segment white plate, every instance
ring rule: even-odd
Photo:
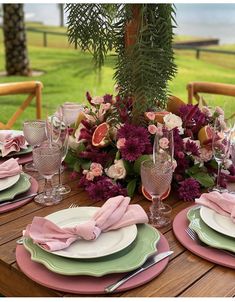
[[[8,177],[1,179],[0,180],[0,191],[4,190],[12,186],[16,183],[17,183],[20,177],[20,174],[16,175]]]
[[[23,133],[23,131],[19,130],[0,130],[0,134],[2,132],[6,133],[13,134],[13,136],[21,135],[25,135]]]
[[[80,258],[85,259],[90,258],[94,258],[106,256],[117,252],[125,248],[131,244],[135,239],[137,235],[137,229],[136,225],[132,225],[114,231],[110,231],[106,233],[102,233],[97,239],[93,241],[79,240],[76,241],[67,248],[66,249],[52,252],[51,253],[61,256],[71,258]],[[60,227],[72,227],[76,225],[85,221],[89,220],[99,208],[97,207],[81,207],[77,208],[71,208],[59,211],[44,217],[53,222]]]
[[[230,217],[227,217],[220,214],[209,208],[202,206],[200,210],[200,215],[203,221],[210,227],[216,231],[225,235],[235,238],[235,223],[233,223]]]

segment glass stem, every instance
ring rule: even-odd
[[[52,184],[52,177],[48,178],[45,178],[44,192],[46,196],[51,196],[53,187]]]
[[[220,186],[220,181],[221,167],[221,162],[218,162],[218,167],[217,178],[217,182],[216,187],[219,188]]]
[[[61,167],[60,165],[58,173],[59,181],[59,186],[63,185],[62,184],[61,179]]]
[[[153,195],[152,198],[152,204],[150,208],[151,217],[155,217],[157,216],[159,211],[158,211],[161,206],[161,199],[160,195]]]

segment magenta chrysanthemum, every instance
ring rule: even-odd
[[[198,156],[199,157],[200,155],[199,148],[195,142],[191,140],[187,140],[186,144],[185,145],[185,152],[188,153],[189,153],[194,156]]]
[[[125,196],[127,195],[127,191],[124,187],[123,189],[120,184],[113,183],[110,178],[102,176],[103,177],[99,177],[95,178],[98,180],[87,183],[86,184],[85,189],[88,193],[90,197],[91,198],[96,201],[103,201],[111,197],[118,196],[116,195],[121,195]]]
[[[123,159],[130,161],[135,161],[143,152],[145,148],[145,145],[141,144],[137,138],[131,138],[126,141],[125,146],[120,149],[120,151],[122,155]]]
[[[184,201],[194,201],[194,199],[200,197],[201,193],[200,190],[200,186],[199,182],[192,178],[189,178],[185,180],[181,182],[180,181],[180,186],[178,190],[179,197]]]
[[[132,125],[128,124],[126,124],[118,130],[117,137],[118,139],[125,138],[126,142],[124,147],[120,148],[121,156],[122,154],[123,159],[130,161],[132,161],[136,160],[139,156],[143,154],[147,154],[151,153],[150,150],[150,144],[151,146],[150,138],[149,134],[146,128],[139,126]]]

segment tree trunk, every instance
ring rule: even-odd
[[[4,40],[5,50],[6,66],[6,70],[8,75],[22,75],[26,76],[30,75],[29,61],[28,56],[26,36],[24,18],[23,4],[3,4],[3,26]]]
[[[58,4],[60,13],[60,27],[64,27],[64,4]]]
[[[125,48],[128,49],[128,47],[133,46],[136,42],[140,27],[141,19],[141,9],[142,5],[140,4],[131,4],[132,18],[126,25],[125,34]]]

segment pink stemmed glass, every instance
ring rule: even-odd
[[[159,228],[169,225],[171,223],[171,219],[170,215],[172,210],[170,206],[162,203],[161,198],[162,194],[166,192],[170,186],[172,180],[173,170],[172,164],[169,161],[164,164],[159,162],[155,162],[155,163],[151,160],[146,160],[141,163],[141,177],[142,183],[146,191],[151,195],[152,199],[152,204],[150,207],[150,222],[154,227]]]
[[[23,124],[23,132],[26,140],[33,148],[40,145],[41,143],[47,139],[46,130],[46,122],[42,120],[28,120],[30,121],[25,121]],[[25,165],[25,169],[29,171],[37,171],[35,167],[34,163],[29,163]]]
[[[56,192],[52,185],[52,179],[53,175],[57,172],[60,166],[61,162],[61,151],[59,146],[55,144],[51,144],[51,142],[44,142],[42,145],[33,149],[33,158],[35,166],[38,171],[45,179],[45,184],[43,193],[39,194],[34,200],[38,203],[49,206],[51,205],[58,204],[62,199],[61,195]]]

